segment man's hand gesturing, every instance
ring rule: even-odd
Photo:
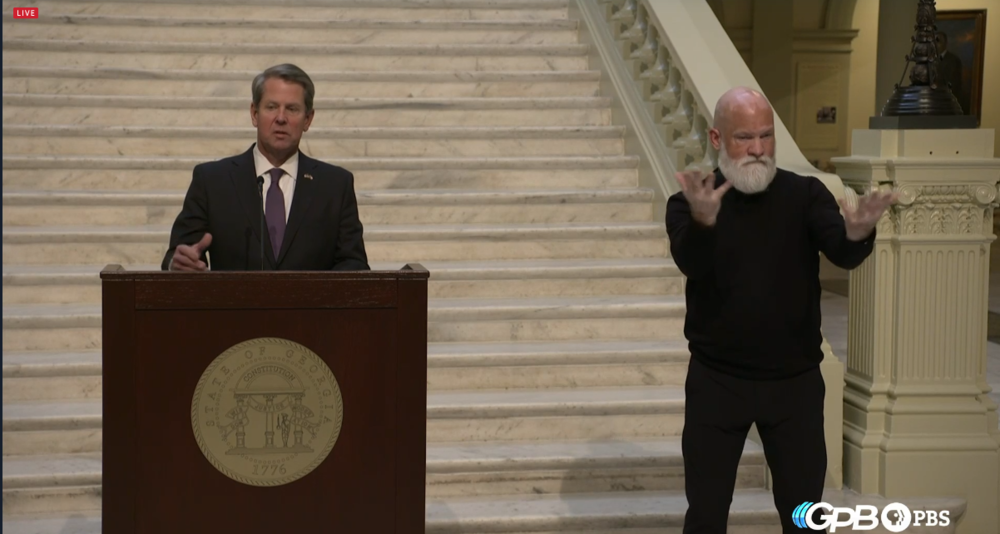
[[[206,233],[200,241],[194,245],[177,245],[175,252],[169,267],[170,270],[185,271],[207,271],[207,265],[200,259],[201,253],[211,245],[212,239],[211,233]]]
[[[898,200],[898,192],[886,192],[874,191],[859,198],[857,208],[850,207],[846,201],[842,199],[838,201],[843,211],[847,236],[850,241],[861,241],[871,234],[877,223],[888,207]]]
[[[675,175],[682,188],[685,197],[690,207],[692,218],[701,225],[709,227],[714,226],[721,206],[722,197],[732,186],[732,182],[726,181],[719,187],[715,188],[715,177],[714,173],[705,174],[699,171],[684,171]]]

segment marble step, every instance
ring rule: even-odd
[[[2,482],[4,490],[17,489],[85,486],[101,484],[102,459],[100,453],[84,453],[72,455],[42,456],[4,456],[3,461],[3,477]]]
[[[423,265],[433,273],[429,286],[429,297],[433,299],[458,298],[507,298],[619,296],[638,295],[681,295],[683,291],[683,277],[673,260],[662,258],[585,259],[467,262],[424,262]],[[385,264],[385,268],[394,269],[400,265]]]
[[[347,168],[354,173],[358,190],[441,188],[467,190],[595,189],[637,187],[637,156],[605,156],[600,157],[525,158],[517,157],[487,158],[346,158],[327,161]],[[3,190],[186,190],[190,183],[192,168],[203,160],[199,158],[112,158],[48,156],[23,156],[3,155]]]
[[[359,218],[366,225],[387,225],[545,223],[645,222],[651,220],[653,192],[646,189],[616,190],[490,191],[418,190],[357,191]],[[3,226],[138,225],[172,225],[180,212],[185,195],[185,191],[139,192],[131,191],[111,192],[65,191],[57,192],[4,190],[3,195]]]
[[[102,292],[99,274],[104,265],[3,265],[3,306],[41,304],[75,304],[98,305],[102,302]],[[130,265],[125,267],[131,271],[160,271],[160,265],[156,264]]]
[[[684,419],[684,387],[663,386],[626,388],[579,388],[565,389],[432,392],[428,394],[427,442],[462,443],[507,441],[626,440],[638,438],[663,438],[680,436]]]
[[[4,352],[2,358],[2,375],[3,379],[18,378],[40,378],[74,376],[101,376],[101,351],[93,351],[67,352]]]
[[[105,40],[95,41],[61,39],[3,38],[3,54],[6,65],[101,68],[211,69],[262,70],[269,66],[291,61],[307,72],[329,70],[379,71],[398,69],[452,71],[504,70],[509,71],[540,70],[589,70],[588,45],[579,44],[355,44],[270,44],[259,39],[246,43],[201,43]]]
[[[423,0],[416,2],[409,0],[290,0],[271,1],[253,0],[247,1],[221,0],[201,1],[183,0],[167,2],[122,1],[84,2],[73,0],[24,0],[19,3],[15,2],[10,7],[38,7],[41,12],[51,16],[66,15],[102,15],[178,19],[190,18],[194,14],[206,19],[239,17],[252,20],[274,20],[303,19],[349,21],[374,19],[379,20],[514,20],[521,21],[567,19],[568,0]],[[4,3],[4,12],[11,11]],[[197,9],[192,9],[192,4],[197,4]]]
[[[100,348],[102,338],[100,305],[64,304],[60,305],[7,305],[3,306],[3,352],[35,351],[68,352],[87,351]]]
[[[69,455],[43,456],[3,456],[3,512],[5,517],[11,514],[94,511],[100,511],[102,460],[100,452]]]
[[[428,390],[437,391],[464,389],[516,389],[594,387],[683,386],[686,375],[689,353],[686,341],[679,339],[653,341],[603,341],[597,340],[585,342],[434,343],[428,346]]]
[[[93,399],[102,397],[102,360],[100,351],[92,350],[75,352],[53,352],[49,351],[29,352],[4,352],[2,358],[2,369],[3,403],[10,402],[76,399]]]
[[[316,128],[331,126],[342,128],[463,126],[500,127],[610,126],[610,99],[605,97],[467,98],[339,98],[317,97],[314,103],[316,114],[313,124]],[[26,124],[52,126],[71,124],[92,126],[189,127],[212,127],[245,128],[251,123],[247,108],[251,97],[213,97],[116,95],[3,94],[4,125]]]
[[[295,18],[276,20],[265,20],[241,17],[235,12],[224,18],[201,18],[193,9],[189,17],[164,18],[144,16],[90,15],[40,15],[30,26],[14,20],[9,12],[4,14],[3,32],[4,38],[104,41],[208,42],[213,43],[250,42],[321,44],[562,44],[577,42],[578,21],[564,19],[528,21],[508,20],[452,21],[432,20],[384,20],[372,19],[350,20]]]
[[[45,401],[3,402],[3,450],[5,456],[57,455],[100,452],[102,444],[102,401],[98,399],[76,399]]]
[[[501,157],[513,154],[530,157],[563,156],[614,156],[623,154],[625,128],[616,126],[564,126],[552,127],[377,128],[315,128],[304,135],[301,145],[303,151],[323,159],[370,157]],[[7,154],[36,155],[155,157],[200,157],[206,159],[218,158],[220,154],[240,153],[256,141],[256,132],[253,128],[181,127],[112,127],[61,125],[46,126],[5,124],[3,128],[3,152]]]
[[[617,340],[674,340],[682,337],[686,306],[682,296],[611,296],[564,298],[511,299],[439,299],[428,302],[428,342],[495,342],[528,341]]]
[[[582,493],[671,491],[684,490],[684,472],[680,437],[672,437],[659,440],[572,441],[452,444],[431,444],[427,450],[427,498],[434,499],[449,497],[478,497],[508,495],[569,495]],[[741,459],[737,483],[737,489],[764,488],[765,463],[762,448],[748,439]]]
[[[684,383],[689,355],[686,342],[682,340],[657,341],[615,341],[518,343],[431,343],[428,347],[428,390],[433,391],[480,389],[516,389],[585,387],[680,386]],[[32,351],[3,353],[3,402],[11,402],[100,398],[102,394],[102,359],[98,350],[72,352]]]
[[[364,237],[369,260],[376,262],[406,263],[436,261],[475,261],[498,260],[663,258],[668,256],[666,233],[661,224],[651,223],[584,223],[542,224],[382,226],[370,225],[365,228]],[[162,261],[169,239],[169,226],[140,226],[118,227],[105,226],[19,227],[3,226],[3,254],[5,265],[46,264],[72,265],[89,264],[157,264]]]
[[[679,339],[682,333],[685,304],[681,296],[624,296],[618,297],[537,298],[533,299],[439,299],[428,302],[428,342],[477,342],[607,340],[656,340]],[[101,305],[66,304],[62,305],[12,305],[3,307],[3,351],[74,351],[95,349],[101,346]]]
[[[316,87],[316,94],[329,98],[348,97],[387,98],[434,98],[599,96],[600,72],[593,70],[569,71],[424,71],[398,70],[369,72],[339,71],[316,71],[308,72]],[[67,67],[3,66],[3,94],[46,94],[139,95],[162,97],[180,95],[199,97],[247,97],[250,93],[250,82],[260,71],[213,70],[100,68],[94,69]]]
[[[588,388],[521,390],[441,391],[428,393],[427,418],[427,443],[451,443],[545,441],[657,439],[680,436],[684,418],[684,387],[670,386],[647,386],[626,388]],[[100,398],[54,401],[8,402],[3,403],[3,449],[6,456],[68,454],[98,452],[102,448],[101,428],[102,412]]]
[[[684,474],[679,437],[662,440],[456,444],[430,444],[427,448],[427,499],[439,498],[527,495],[667,491],[683,490]],[[74,455],[40,456],[6,456],[3,465],[4,514],[14,514],[65,511],[100,510],[102,460],[99,453],[83,453]],[[748,440],[740,464],[736,489],[761,488],[764,483],[764,461],[762,448]]]
[[[670,259],[622,259],[618,260],[555,260],[464,262],[426,262],[422,264],[433,273],[428,285],[429,298],[507,298],[597,296],[606,295],[679,295],[683,290],[683,279],[675,264]],[[105,265],[3,265],[3,304],[99,304],[101,300],[100,271]],[[129,270],[160,270],[159,264],[124,266]],[[394,270],[401,266],[395,263],[377,264],[372,265],[373,270]]]

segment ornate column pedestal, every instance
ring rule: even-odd
[[[986,362],[989,250],[993,239],[993,216],[1000,179],[1000,159],[993,159],[994,130],[857,130],[853,135],[854,155],[833,160],[846,187],[859,194],[871,188],[896,189],[901,198],[879,222],[875,250],[865,263],[851,273],[848,358],[844,394],[844,484],[857,492],[895,498],[932,496],[965,498],[969,506],[957,532],[971,534],[1000,531],[1000,439],[996,405],[987,397]]]

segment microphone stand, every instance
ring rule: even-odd
[[[264,200],[263,194],[264,176],[257,176],[257,183],[259,191],[260,201],[260,210],[259,214],[260,224],[260,268],[262,272],[264,269]]]

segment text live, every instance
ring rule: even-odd
[[[39,16],[39,8],[15,7],[13,10],[13,19],[37,19]]]

